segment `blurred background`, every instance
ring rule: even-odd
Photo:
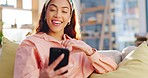
[[[143,41],[147,41],[148,23],[146,22],[148,19],[148,1],[146,0],[74,0],[75,3],[78,11],[78,14],[80,18],[81,32],[82,36],[82,40],[83,40],[90,45],[95,48],[99,50],[107,50],[112,49],[121,50],[127,46],[137,46]],[[33,28],[37,26],[39,18],[43,5],[46,0],[0,0],[0,42],[2,36],[5,36],[11,40],[19,43],[20,42],[25,38],[27,34],[31,33]]]

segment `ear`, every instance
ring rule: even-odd
[[[68,22],[70,23],[71,19],[71,17],[70,17]]]
[[[70,23],[70,21],[67,22]]]
[[[70,25],[70,21],[71,21],[71,19],[69,19],[69,21],[68,21],[68,25]],[[70,17],[71,18],[71,17]]]

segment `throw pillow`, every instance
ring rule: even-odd
[[[0,78],[13,78],[14,64],[15,58],[16,50],[18,46],[18,44],[13,42],[9,40],[5,37],[3,37],[2,40],[2,53],[0,59]]]
[[[134,50],[127,55],[124,60],[120,63],[118,68],[115,71],[103,74],[92,74],[90,78],[148,78],[148,74],[147,76],[148,70],[148,49],[147,44],[148,43],[144,42]]]
[[[131,52],[137,48],[136,46],[129,46],[127,47],[122,50],[122,59],[123,59]]]

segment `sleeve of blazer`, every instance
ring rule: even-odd
[[[14,72],[14,78],[39,78],[39,62],[36,60],[39,60],[36,47],[31,43],[27,41],[23,41],[25,42],[21,42],[23,43],[18,47],[16,55],[15,65]]]
[[[116,70],[117,66],[117,65],[114,60],[106,56],[99,53],[100,52],[95,52],[94,54],[89,57],[92,61],[93,66],[96,72],[99,73],[106,73],[111,71]]]

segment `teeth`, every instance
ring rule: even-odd
[[[60,24],[62,22],[58,21],[53,21],[53,23]]]

